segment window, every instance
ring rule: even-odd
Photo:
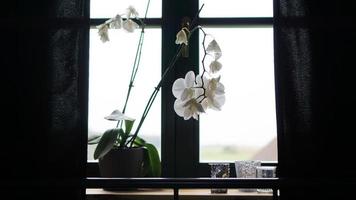
[[[237,0],[233,1],[229,0],[216,1],[210,0],[199,0],[201,6],[204,2],[204,8],[200,16],[205,20],[207,31],[211,33],[218,39],[224,54],[221,60],[224,64],[222,75],[222,79],[225,84],[227,99],[222,111],[202,115],[200,119],[200,162],[226,161],[260,159],[267,161],[276,161],[276,126],[274,89],[273,34],[272,24],[262,21],[270,19],[273,15],[273,0]],[[227,25],[223,23],[230,23]]]
[[[273,23],[272,0],[222,0],[218,1],[210,0],[151,0],[151,5],[147,21],[148,26],[145,38],[143,54],[141,64],[149,64],[149,72],[140,71],[141,77],[137,78],[137,84],[142,84],[144,75],[153,74],[148,79],[153,81],[152,85],[144,83],[149,89],[135,85],[136,95],[145,103],[161,72],[167,66],[177,47],[174,43],[176,33],[179,32],[181,20],[187,16],[192,19],[204,2],[204,7],[198,19],[199,23],[218,40],[223,52],[222,62],[223,66],[222,77],[226,90],[226,102],[221,111],[217,112],[212,111],[205,115],[201,115],[199,121],[190,120],[186,121],[177,116],[173,109],[174,99],[171,92],[171,87],[175,79],[183,77],[188,70],[199,71],[199,57],[200,39],[199,34],[193,35],[191,39],[188,59],[178,59],[175,70],[170,73],[161,90],[161,98],[156,98],[155,104],[145,122],[140,134],[161,147],[162,171],[164,176],[177,177],[195,177],[208,175],[208,162],[253,159],[268,161],[276,161],[276,116],[274,95],[273,34],[272,21]],[[121,103],[120,97],[115,95],[125,94],[128,83],[123,77],[118,80],[119,72],[110,70],[117,70],[118,65],[131,67],[130,51],[119,46],[127,45],[121,39],[120,33],[114,33],[111,44],[102,44],[97,37],[97,31],[95,25],[116,14],[116,10],[124,10],[126,6],[132,4],[139,10],[145,10],[143,0],[131,1],[108,1],[91,0],[91,14],[93,28],[91,32],[90,49],[89,130],[102,132],[113,124],[101,124],[97,121],[105,121],[102,117],[108,114]],[[132,106],[127,108],[135,115],[140,114],[144,106]],[[130,47],[136,41],[138,36],[132,35],[132,41],[127,34],[123,36]],[[118,55],[125,55],[129,60],[117,59]],[[117,91],[118,84],[124,91]],[[98,109],[101,104],[105,104],[104,108]],[[105,59],[99,58],[100,54],[104,55]],[[88,158],[93,154],[88,150]],[[258,153],[262,151],[270,155]],[[103,66],[108,69],[102,71]],[[148,89],[148,94],[143,93]],[[111,100],[106,98],[110,96]]]

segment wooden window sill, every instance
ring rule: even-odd
[[[140,189],[133,191],[116,191],[118,192],[107,191],[100,188],[92,188],[86,190],[87,200],[99,200],[103,199],[107,200],[116,199],[145,199],[147,200],[154,199],[158,200],[173,199],[173,189]],[[227,193],[218,194],[214,193],[212,194],[209,189],[179,189],[179,199],[187,200],[190,199],[194,200],[203,197],[206,199],[218,200],[222,199],[227,200],[225,199],[232,200],[236,199],[243,200],[272,200],[273,198],[272,193],[245,192],[241,191],[238,189],[228,189]]]

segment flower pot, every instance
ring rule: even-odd
[[[136,147],[131,148],[116,148],[109,151],[106,155],[99,159],[99,167],[100,173],[102,177],[143,177],[143,165],[145,150],[144,148]]]

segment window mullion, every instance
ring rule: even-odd
[[[194,34],[189,43],[189,58],[180,58],[177,62],[173,72],[170,73],[162,87],[162,170],[163,176],[170,177],[190,177],[197,176],[197,165],[199,157],[198,148],[199,150],[198,127],[198,122],[192,119],[187,121],[176,115],[173,108],[174,102],[175,100],[172,94],[171,89],[174,81],[178,78],[184,77],[187,72],[191,70],[198,70],[199,59],[198,47],[198,34]],[[178,46],[174,43],[176,34],[181,28],[181,22],[184,17],[194,18],[198,10],[198,0],[182,0],[178,1],[166,0],[162,0],[162,17],[163,21],[162,28],[162,70],[163,72],[174,55]]]

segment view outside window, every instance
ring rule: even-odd
[[[277,149],[276,136],[277,136],[276,121],[273,46],[273,29],[271,25],[269,26],[237,26],[213,28],[205,27],[206,31],[212,34],[219,44],[222,50],[222,56],[219,61],[224,65],[221,71],[221,82],[225,85],[226,101],[221,111],[212,111],[206,114],[200,115],[200,162],[225,161],[248,160],[277,161]],[[218,1],[210,0],[200,0],[200,5],[205,4],[200,16],[209,18],[250,17],[273,17],[273,0],[222,0]]]

